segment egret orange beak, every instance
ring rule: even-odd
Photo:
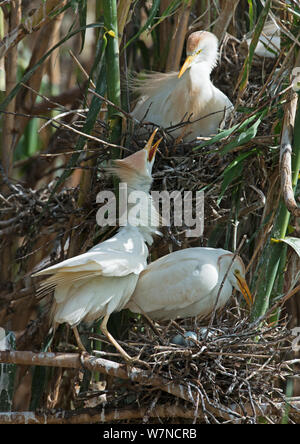
[[[154,145],[153,142],[154,138],[158,130],[158,128],[156,128],[150,137],[145,147],[146,151],[147,149],[148,157],[148,161],[151,162],[155,155],[162,138],[160,138]]]
[[[253,304],[253,298],[249,288],[246,281],[240,274],[241,273],[235,273],[235,276],[237,280],[239,288],[245,299],[249,307],[251,307]]]
[[[201,49],[194,54],[188,56],[185,61],[178,75],[178,78],[180,78],[189,67],[195,58],[201,51]]]

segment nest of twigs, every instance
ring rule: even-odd
[[[152,327],[138,319],[130,330],[129,339],[121,343],[130,356],[138,356],[139,360],[134,365],[139,368],[144,368],[147,373],[147,381],[124,382],[116,380],[109,387],[99,406],[105,404],[107,409],[114,408],[143,412],[139,418],[146,422],[158,422],[166,417],[169,410],[169,420],[182,418],[194,423],[258,423],[262,422],[275,423],[281,422],[286,412],[289,412],[288,421],[293,422],[300,413],[300,405],[294,403],[289,407],[285,392],[286,382],[289,378],[299,376],[291,359],[291,343],[294,338],[287,328],[287,320],[283,319],[275,326],[262,322],[251,323],[244,309],[237,306],[222,310],[210,327],[208,322],[201,325],[196,319],[154,323],[155,334]],[[183,337],[190,330],[196,333],[197,338],[186,339],[186,343],[181,345],[175,344],[175,337]],[[116,359],[115,353],[97,352],[104,359]],[[102,394],[96,392],[87,392],[86,406],[90,405],[89,400]],[[157,377],[164,381],[164,386],[157,389]],[[134,421],[137,416],[128,414],[128,422]]]

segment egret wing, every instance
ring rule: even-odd
[[[142,236],[136,229],[124,227],[113,237],[95,246],[87,252],[68,259],[38,272],[32,276],[62,273],[69,273],[96,274],[104,276],[124,276],[130,273],[139,274],[146,265],[146,259],[148,255],[148,249]]]
[[[91,277],[90,280],[73,282],[71,285],[67,282],[58,285],[55,290],[55,299],[56,303],[54,313],[54,321],[58,323],[68,322],[73,327],[83,320],[89,322],[116,311],[123,309],[131,295],[135,287],[138,276],[133,273],[123,277],[102,277],[104,276]]]

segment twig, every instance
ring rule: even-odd
[[[136,119],[130,114],[125,111],[120,107],[112,102],[108,99],[98,93],[92,89],[88,87],[88,91],[95,95],[95,96],[99,98],[118,111],[125,115],[127,118],[132,120],[138,123],[141,123]]]
[[[287,293],[284,297],[279,300],[274,304],[269,309],[264,316],[265,319],[272,315],[271,314],[275,312],[275,311],[278,307],[282,307],[290,298],[300,291],[300,285],[299,285]]]
[[[240,244],[236,251],[234,252],[231,263],[226,272],[224,276],[220,286],[218,292],[214,306],[213,310],[211,314],[208,327],[205,334],[205,340],[207,339],[209,331],[212,326],[215,316],[220,295],[228,275],[236,257],[239,253],[247,237],[248,236],[244,235]]]
[[[296,217],[300,217],[300,208],[298,208],[294,195],[292,183],[292,170],[291,165],[293,136],[295,119],[298,100],[298,94],[290,90],[289,93],[289,99],[286,105],[281,139],[280,156],[281,185],[283,198],[286,206],[290,213]]]
[[[89,75],[83,67],[71,49],[70,48],[69,53],[81,71],[86,78],[88,80],[89,80],[93,88],[97,88],[96,87],[92,79],[90,79]]]

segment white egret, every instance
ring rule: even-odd
[[[134,290],[140,273],[147,266],[148,249],[145,242],[151,245],[155,229],[149,225],[135,226],[129,224],[119,229],[115,236],[95,246],[86,252],[47,268],[34,274],[36,276],[52,274],[51,276],[41,283],[40,292],[48,292],[54,289],[53,323],[68,323],[73,329],[79,347],[84,350],[76,326],[82,321],[90,322],[103,317],[100,329],[127,361],[131,361],[130,357],[107,330],[107,324],[110,314],[123,309]],[[160,140],[153,144],[155,130],[144,149],[137,152],[122,160],[116,160],[114,170],[122,180],[127,182],[128,194],[133,190],[144,191],[145,195],[149,197],[149,205],[151,205],[151,199],[149,193],[152,181],[151,173],[157,148]]]
[[[269,22],[264,25],[263,30],[259,37],[257,45],[255,49],[255,54],[261,57],[272,58],[277,58],[279,54],[280,50],[281,42],[280,29],[276,22]],[[251,38],[245,40],[249,48],[251,42]]]
[[[198,31],[191,34],[187,41],[187,57],[180,71],[167,73],[153,73],[145,74],[144,80],[137,80],[133,88],[141,96],[132,113],[134,118],[151,122],[165,128],[175,125],[188,120],[193,122],[185,127],[185,141],[194,140],[198,136],[208,136],[216,133],[226,119],[233,106],[228,97],[211,83],[210,74],[217,62],[218,50],[218,38],[213,34],[206,31]],[[170,133],[175,137],[182,136],[182,127]]]
[[[252,302],[252,297],[245,279],[245,268],[242,260],[238,255],[233,259],[233,253],[222,249],[197,247],[180,250],[169,254],[149,264],[147,268],[141,273],[134,292],[127,305],[132,312],[139,313],[144,313],[154,320],[163,320],[198,316],[205,319],[213,310],[218,297],[216,308],[220,309],[226,304],[232,294],[233,287],[241,292],[250,306]],[[220,291],[222,281],[223,285]]]

